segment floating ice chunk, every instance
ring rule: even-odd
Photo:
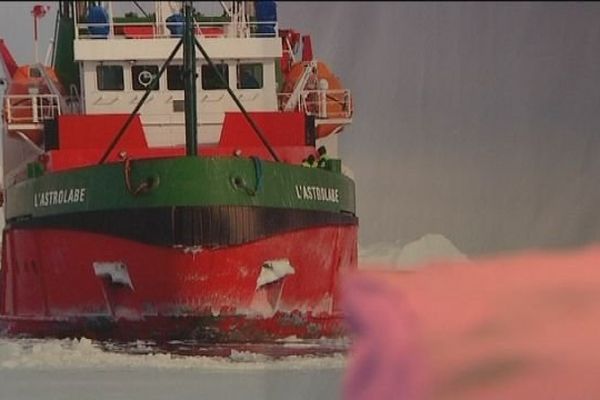
[[[469,258],[464,254],[448,239],[442,235],[438,234],[426,234],[420,238],[403,246],[400,242],[392,243],[379,243],[363,248],[359,248],[359,255],[361,268],[368,268],[370,264],[378,265],[385,264],[394,269],[410,269],[414,266],[421,263],[438,260],[466,260]]]

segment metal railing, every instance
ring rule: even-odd
[[[107,23],[77,23],[75,34],[75,39],[149,39],[181,37],[183,29],[183,22],[120,22]],[[201,37],[210,38],[241,37],[245,38],[278,37],[278,23],[274,21],[269,21],[238,23],[225,21],[195,22],[196,34]]]
[[[7,124],[40,124],[47,120],[51,120],[61,114],[60,100],[58,96],[50,94],[30,94],[26,95],[6,95],[4,98],[4,116]]]
[[[353,106],[351,92],[347,89],[341,89],[337,90],[333,89],[331,90],[305,90],[301,92],[299,101],[295,109],[320,119],[351,119],[353,114]],[[283,110],[293,93],[278,93],[279,109]]]

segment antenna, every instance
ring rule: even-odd
[[[38,46],[38,20],[45,16],[47,12],[50,8],[50,6],[44,5],[35,5],[32,10],[31,13],[34,19],[34,62],[35,64],[39,63]]]

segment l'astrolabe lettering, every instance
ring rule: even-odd
[[[298,199],[308,200],[312,200],[330,202],[339,203],[339,190],[336,188],[328,188],[316,186],[299,185],[295,185],[295,189],[296,193]]]
[[[34,208],[60,205],[64,205],[76,203],[82,203],[86,201],[86,188],[73,188],[69,189],[52,190],[36,193],[34,193]]]

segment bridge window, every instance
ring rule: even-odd
[[[252,63],[250,64],[238,64],[237,69],[237,89],[259,89],[263,87],[263,65],[259,63]]]
[[[184,86],[183,67],[182,65],[168,65],[167,68],[167,86],[168,90],[184,90]]]
[[[134,90],[147,90],[155,76],[157,76],[159,68],[155,65],[136,65],[131,67],[132,77],[132,86]],[[157,81],[153,84],[152,90],[159,90],[159,82]]]
[[[120,91],[124,90],[123,70],[123,66],[113,65],[100,65],[96,67],[97,79],[97,84],[98,90],[109,91]]]
[[[214,65],[226,82],[222,82],[219,78],[215,70],[211,66],[207,65],[202,65],[201,69],[202,81],[202,89],[207,90],[212,90],[227,89],[229,81],[228,74],[228,64],[220,64]]]

